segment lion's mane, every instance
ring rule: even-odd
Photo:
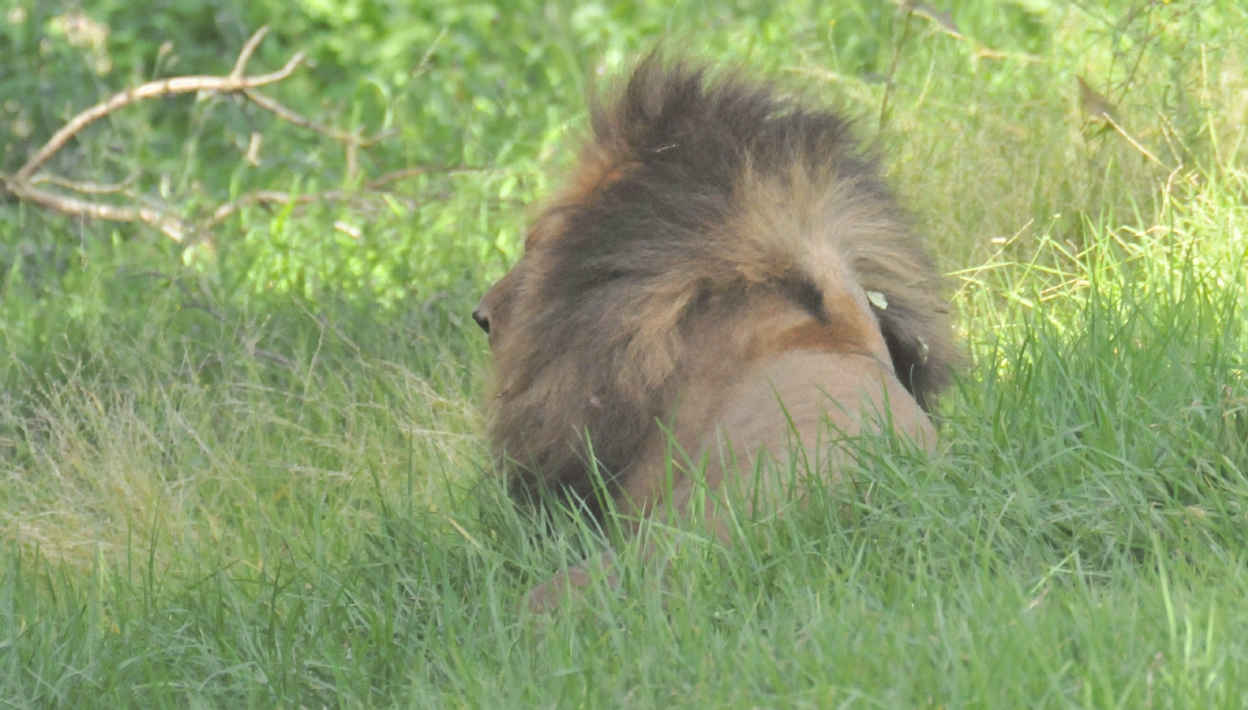
[[[710,78],[706,69],[653,56],[641,62],[626,83],[605,101],[591,101],[592,135],[568,186],[554,197],[528,233],[525,258],[493,290],[497,340],[492,342],[499,376],[487,432],[516,497],[531,501],[542,488],[568,495],[601,513],[592,472],[595,465],[612,496],[644,450],[655,446],[686,384],[702,375],[691,369],[686,334],[701,312],[728,312],[750,292],[772,290],[826,323],[838,317],[827,310],[818,284],[831,259],[845,265],[863,290],[883,295],[873,310],[898,379],[925,410],[930,408],[959,356],[953,342],[939,276],[883,180],[880,165],[852,136],[849,122],[837,112],[818,108],[733,73]]]

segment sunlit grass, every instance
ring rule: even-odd
[[[58,283],[14,270],[5,283],[0,402],[0,525],[6,545],[0,577],[0,704],[17,707],[927,707],[1243,707],[1248,692],[1248,183],[1241,144],[1248,91],[1232,38],[1243,35],[1243,11],[1210,3],[1217,26],[1176,11],[1157,20],[1169,52],[1146,52],[1139,79],[1123,85],[1142,35],[1117,16],[1055,3],[1027,3],[1025,17],[998,3],[970,3],[954,12],[963,40],[916,22],[905,39],[892,7],[847,3],[835,11],[813,6],[710,14],[704,51],[776,72],[817,97],[844,101],[888,160],[891,175],[949,271],[959,328],[974,363],[942,403],[940,453],[930,458],[883,444],[863,458],[851,490],[833,490],[778,519],[737,518],[735,545],[722,548],[695,528],[679,532],[666,568],[642,562],[635,545],[621,548],[622,591],[601,584],[548,620],[520,613],[524,590],[604,544],[598,532],[564,519],[545,535],[509,503],[489,472],[480,426],[488,363],[484,340],[466,317],[478,289],[504,266],[525,217],[521,208],[450,214],[501,189],[501,177],[463,176],[467,186],[417,220],[394,213],[378,220],[378,235],[421,228],[412,298],[373,308],[356,293],[312,304],[299,292],[231,301],[221,293],[251,272],[182,271],[126,241],[85,241]],[[574,18],[591,51],[613,62],[700,8],[644,8],[622,21],[583,12]],[[581,108],[556,105],[554,128],[497,169],[531,175],[560,161],[534,146],[573,143]],[[1110,83],[1124,129],[1163,164],[1153,163],[1119,133],[1086,121],[1074,75]],[[310,212],[282,225],[257,212],[249,239],[312,239],[337,215]],[[0,224],[14,244],[31,226],[66,229],[27,214]],[[895,54],[886,121],[879,112]],[[1167,103],[1178,86],[1186,90],[1182,111]]]

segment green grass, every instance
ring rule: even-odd
[[[1248,19],[1233,3],[1158,5],[1143,13],[1037,2],[958,4],[953,15],[966,41],[915,24],[905,34],[892,6],[864,2],[779,9],[585,5],[577,14],[517,2],[499,32],[541,26],[525,53],[482,55],[492,24],[469,13],[451,50],[473,60],[433,77],[462,89],[533,69],[518,56],[565,57],[513,105],[537,136],[501,136],[503,120],[465,117],[464,152],[490,155],[491,170],[419,186],[424,216],[336,211],[245,215],[223,239],[218,263],[188,267],[156,236],[67,223],[25,207],[0,206],[4,304],[0,304],[0,706],[27,707],[1244,707],[1248,702],[1248,179],[1241,146],[1248,91],[1242,51]],[[542,538],[490,480],[480,417],[490,359],[467,314],[478,292],[512,257],[525,209],[498,197],[509,174],[522,199],[542,192],[582,124],[578,73],[693,26],[707,55],[741,61],[855,112],[950,274],[959,326],[974,363],[941,405],[941,451],[931,459],[883,445],[862,460],[854,490],[831,491],[779,520],[740,518],[736,544],[722,548],[689,529],[665,571],[639,563],[635,548],[622,549],[623,593],[602,586],[545,621],[520,613],[523,591],[603,542],[570,520]],[[341,219],[372,219],[403,248],[374,259],[411,288],[370,290],[313,263],[281,289],[253,288],[283,275],[279,260]],[[1074,75],[1112,88],[1120,123],[1160,166],[1115,132],[1083,123]],[[425,141],[442,123],[412,115],[414,141]],[[885,122],[879,114],[896,54]]]

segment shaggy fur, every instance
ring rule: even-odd
[[[907,226],[874,161],[863,153],[844,117],[782,97],[767,87],[732,75],[711,81],[704,70],[651,57],[641,62],[613,100],[591,106],[593,136],[569,185],[554,197],[527,234],[524,258],[484,296],[474,315],[489,334],[499,377],[487,432],[517,500],[533,502],[544,489],[572,499],[601,515],[589,448],[609,494],[625,509],[645,512],[657,502],[668,430],[688,453],[705,452],[731,437],[735,446],[780,448],[776,432],[793,413],[778,406],[777,395],[813,421],[839,407],[849,434],[863,421],[864,407],[890,407],[896,430],[931,446],[934,434],[923,410],[930,408],[958,358],[931,260]]]

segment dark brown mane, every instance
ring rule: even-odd
[[[733,73],[709,79],[706,70],[650,56],[611,99],[591,105],[592,138],[573,183],[554,199],[529,236],[525,269],[518,267],[505,295],[509,334],[495,347],[500,386],[491,417],[490,434],[498,455],[510,459],[512,490],[523,498],[545,485],[593,502],[587,438],[607,484],[627,469],[671,412],[684,381],[699,374],[683,370],[683,325],[712,302],[722,309],[728,295],[748,289],[773,289],[819,318],[827,319],[808,255],[820,249],[834,249],[864,289],[884,294],[888,307],[875,311],[898,377],[925,409],[949,382],[951,364],[957,359],[934,266],[910,230],[882,178],[877,161],[864,153],[841,114],[812,107]],[[779,209],[782,219],[762,215]]]

